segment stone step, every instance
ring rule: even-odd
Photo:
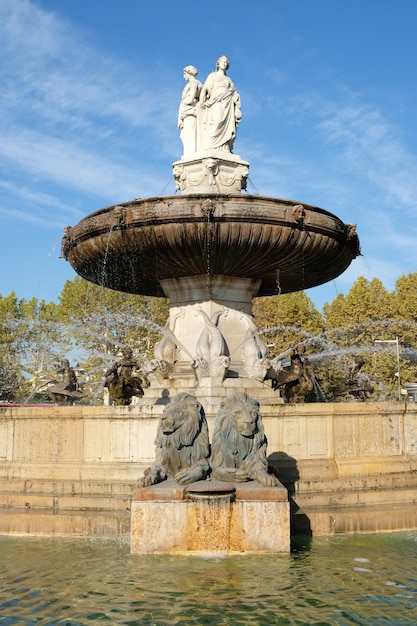
[[[39,509],[26,509],[9,507],[0,509],[0,534],[5,535],[65,536],[78,537],[92,537],[122,540],[128,542],[130,537],[130,512],[110,511],[99,512],[95,511],[62,511],[56,512]]]
[[[302,493],[296,492],[292,497],[294,501],[300,508],[320,507],[345,506],[363,506],[383,504],[388,506],[403,503],[407,506],[411,504],[415,504],[417,499],[417,489],[413,486],[409,487],[403,487],[396,489],[366,489],[356,490],[352,489],[321,491],[311,491]]]
[[[362,533],[391,532],[405,530],[415,530],[417,526],[417,507],[411,504],[403,503],[396,504],[356,506],[324,507],[304,507],[294,511],[291,516],[291,535],[326,536],[341,533]]]
[[[94,494],[53,495],[49,493],[37,493],[33,492],[27,493],[10,492],[4,493],[0,493],[0,509],[9,507],[31,509],[73,510],[119,511],[130,510],[131,494],[124,496],[117,495],[106,496]]]
[[[293,483],[287,482],[288,485],[293,484],[297,493],[306,493],[311,492],[316,493],[320,491],[359,490],[386,489],[395,489],[403,487],[414,488],[417,490],[417,472],[410,472],[408,473],[395,473],[382,475],[380,474],[361,476],[350,476],[334,478],[305,480],[301,479]]]
[[[73,496],[74,495],[86,495],[90,494],[94,495],[113,496],[131,496],[136,483],[106,481],[102,480],[98,481],[85,481],[42,479],[25,479],[5,477],[0,477],[0,493],[19,493],[23,494],[42,493],[60,496],[61,495]]]

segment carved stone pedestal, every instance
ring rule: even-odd
[[[165,389],[172,396],[181,391],[192,391],[204,405],[217,405],[228,393],[253,388],[263,396],[267,391],[269,400],[274,403],[282,401],[278,392],[272,389],[273,369],[267,354],[267,348],[251,314],[252,299],[258,292],[260,281],[247,278],[206,275],[161,280],[161,285],[170,302],[170,315],[161,340],[155,347],[155,359],[149,363],[151,369],[147,372],[152,385],[146,394],[149,398],[157,388]]]
[[[184,194],[204,193],[213,194],[235,194],[245,190],[249,171],[249,162],[241,160],[239,156],[226,152],[213,151],[199,155],[195,155],[192,159],[186,158],[173,163],[173,173],[176,183],[176,188]]]
[[[230,500],[210,498],[200,501],[194,501],[187,498],[186,488],[173,481],[166,481],[157,485],[136,490],[132,503],[131,522],[131,554],[214,553],[288,553],[290,549],[290,514],[287,490],[282,486],[266,488],[253,481],[234,485],[236,489],[234,498]]]

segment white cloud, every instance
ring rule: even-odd
[[[130,165],[117,163],[111,159],[111,155],[100,155],[95,152],[91,152],[74,143],[68,143],[65,139],[38,133],[34,131],[13,129],[8,135],[4,131],[0,136],[0,157],[17,166],[28,173],[70,188],[104,197],[118,196],[127,200],[137,197],[140,190],[152,189],[157,183],[154,178]]]
[[[327,143],[331,143],[337,147],[337,161],[340,165],[360,176],[368,178],[380,191],[388,195],[391,200],[396,201],[417,214],[417,162],[415,156],[408,151],[404,145],[401,131],[395,126],[386,121],[380,111],[370,105],[365,104],[357,106],[348,106],[334,109],[332,114],[328,115],[326,120],[319,123],[318,127],[323,134]]]
[[[46,144],[51,144],[50,135],[63,137],[67,143],[96,143],[104,138],[113,136],[115,147],[121,150],[128,136],[137,129],[141,130],[142,150],[153,147],[152,132],[166,134],[167,108],[172,100],[169,96],[169,87],[155,88],[151,75],[151,68],[132,68],[127,64],[118,63],[98,50],[92,49],[83,37],[75,33],[52,13],[43,12],[28,1],[0,0],[0,50],[3,62],[0,71],[0,110],[1,114],[0,125],[6,131],[13,126],[25,128],[29,131],[36,125],[38,145],[43,143],[42,132]]]

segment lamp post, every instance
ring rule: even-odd
[[[401,388],[400,367],[399,341],[397,336],[395,340],[374,340],[374,343],[389,343],[396,344],[397,365],[398,387],[398,400],[401,401]]]

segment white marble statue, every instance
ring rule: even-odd
[[[196,120],[197,114],[197,109],[202,83],[196,79],[198,71],[194,66],[190,65],[185,67],[183,71],[184,77],[187,83],[183,90],[178,116],[178,128],[181,130],[180,135],[183,145],[184,156],[189,156],[197,153],[197,124]]]
[[[226,74],[230,64],[227,56],[221,56],[216,62],[216,71],[209,74],[201,90],[200,97],[200,106],[198,111],[197,147],[198,151],[216,150],[232,152],[237,127],[242,116],[240,105],[240,97],[232,81]]]

